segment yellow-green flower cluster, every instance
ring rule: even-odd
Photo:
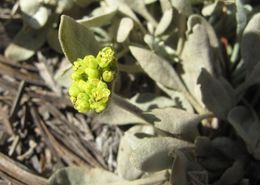
[[[114,78],[116,70],[116,58],[115,53],[113,49],[109,47],[105,47],[98,53],[97,57],[90,55],[86,56],[82,59],[78,59],[74,62],[73,69],[72,78],[73,82],[70,88],[69,87],[69,92],[70,98],[76,109],[80,112],[85,112],[90,110],[94,110],[97,112],[103,111],[106,107],[111,93],[109,88],[110,84]]]

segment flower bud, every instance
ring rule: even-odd
[[[69,95],[73,97],[77,96],[80,92],[80,90],[78,86],[78,83],[74,83],[76,82],[72,83],[71,87],[69,89]]]
[[[109,83],[110,82],[114,79],[114,72],[110,71],[104,71],[102,75],[102,77],[104,81]]]
[[[99,78],[99,71],[97,69],[87,68],[86,67],[85,72],[87,75],[89,79]]]
[[[114,62],[115,62],[116,57],[115,54],[114,50],[110,47],[106,47],[104,48],[98,53],[97,57],[98,61],[98,65],[102,68],[105,68],[112,64]]]
[[[89,102],[89,98],[87,94],[85,93],[80,93],[77,97],[77,99],[74,105],[75,105],[75,108],[80,112],[85,112],[89,110],[90,109]]]
[[[93,69],[97,69],[98,65],[98,62],[96,58],[92,55],[87,55],[89,56],[85,56],[83,60],[86,62],[86,67]]]

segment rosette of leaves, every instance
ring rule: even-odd
[[[259,140],[260,131],[259,112],[259,82],[260,16],[257,10],[242,1],[231,2],[217,1],[213,3],[209,1],[205,2],[195,1],[196,6],[189,1],[168,0],[154,1],[126,1],[108,0],[95,11],[106,8],[110,8],[112,4],[117,7],[115,20],[120,19],[119,24],[112,21],[111,14],[84,19],[77,22],[66,16],[62,17],[59,35],[64,54],[72,63],[77,58],[90,54],[96,55],[101,47],[112,41],[119,57],[119,71],[116,86],[123,86],[121,71],[127,72],[135,75],[141,73],[153,80],[158,88],[148,93],[138,93],[133,98],[127,99],[120,97],[121,90],[113,91],[109,105],[102,113],[94,116],[94,121],[118,126],[133,125],[124,134],[119,145],[116,174],[101,169],[84,168],[72,168],[62,169],[52,176],[49,181],[49,185],[70,184],[125,184],[129,185],[154,184],[175,184],[179,185],[198,184],[230,185],[259,183]],[[112,24],[105,24],[101,20],[111,20]],[[201,12],[200,16],[194,12]]]
[[[36,0],[32,1],[24,0],[19,1],[19,5],[22,16],[23,26],[14,38],[11,44],[6,48],[5,52],[5,56],[16,61],[20,61],[28,59],[34,55],[36,51],[40,49],[46,41],[52,49],[58,52],[62,52],[60,45],[58,41],[58,23],[60,14],[65,12],[70,15],[75,16],[75,10],[79,11],[81,9],[87,6],[97,0]]]

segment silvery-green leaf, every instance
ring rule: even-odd
[[[240,37],[247,23],[248,17],[248,9],[247,9],[243,0],[237,0],[235,1],[236,3],[236,12],[237,28],[237,35]]]
[[[197,158],[201,158],[200,163],[202,166],[210,171],[213,170],[218,171],[216,170],[221,170],[225,169],[231,165],[232,163],[232,159],[228,159],[223,152],[223,150],[220,150],[216,147],[214,147],[218,145],[212,143],[212,142],[208,137],[202,136],[200,136],[196,138],[195,147],[195,153],[197,157]],[[236,159],[237,155],[233,157]]]
[[[192,13],[192,9],[190,0],[170,0],[172,4],[173,7],[177,9],[176,10],[180,13],[188,16],[189,15]]]
[[[228,90],[222,83],[222,82],[217,79],[213,77],[204,69],[203,68],[199,76],[198,82],[200,85],[200,87],[202,95],[202,100],[206,107],[211,111],[218,117],[224,119],[226,119],[226,117],[228,113],[234,105],[236,99],[230,95],[233,93],[228,92]]]
[[[95,116],[94,120],[92,121],[97,122],[98,122],[115,125],[135,124],[144,124],[148,122],[142,117],[142,114],[144,112],[126,100],[122,98],[120,98],[116,95],[112,94],[112,96],[107,108],[101,113]]]
[[[156,185],[161,184],[168,180],[169,174],[169,170],[163,170],[161,171],[160,171],[146,175],[144,178],[141,178],[136,180],[124,182],[114,183],[110,185]]]
[[[248,76],[245,83],[245,86],[248,87],[255,84],[260,82],[260,62],[258,62],[252,70],[252,71]]]
[[[223,4],[218,1],[214,1],[216,2],[210,4],[206,4],[203,8],[201,13],[202,13],[203,16],[211,16],[214,12],[215,11],[217,10],[215,9],[220,9],[220,6],[218,5]]]
[[[172,9],[172,5],[170,0],[160,0],[160,4],[161,6],[162,12],[164,12],[170,9]]]
[[[95,55],[99,52],[100,47],[99,43],[96,40],[93,33],[86,27],[77,22],[68,16],[62,15],[61,17],[61,21],[59,29],[59,40],[61,44],[62,49],[65,55],[72,64],[77,58],[81,58],[87,55]]]
[[[189,90],[200,104],[203,105],[201,92],[198,84],[197,83],[198,78],[201,72],[201,69],[204,68],[211,74],[213,74],[214,68],[214,63],[216,62],[214,59],[207,28],[203,23],[204,19],[198,16],[191,16],[188,21],[188,28],[190,29],[191,33],[187,35],[187,40],[184,47],[182,55],[183,62],[181,63],[183,70],[182,77],[186,85]]]
[[[69,10],[73,7],[74,3],[73,0],[56,0],[57,2],[56,12],[59,14],[60,14],[65,11],[68,10]]]
[[[49,28],[47,34],[47,41],[50,47],[59,53],[63,53],[62,52],[61,46],[58,39],[58,30],[57,30],[53,28]]]
[[[182,109],[190,113],[194,113],[194,110],[191,104],[190,103],[182,93],[176,91],[165,87],[159,83],[157,83],[158,87],[163,91],[174,101],[175,101],[176,105],[175,107],[178,108]]]
[[[219,42],[219,40],[213,28],[210,23],[208,23],[206,19],[201,16],[197,15],[191,15],[188,20],[187,25],[188,29],[187,33],[192,32],[193,27],[194,27],[198,24],[202,26],[205,30],[207,32],[207,36],[206,36],[211,47],[209,47],[208,51],[210,52],[210,56],[209,56],[211,60],[211,64],[214,70],[216,76],[222,76],[223,72],[222,66],[224,62],[224,60],[223,56]]]
[[[41,2],[38,0],[33,1],[23,0],[18,1],[20,2],[21,11],[23,12],[23,17],[27,24],[31,26],[32,28],[37,29],[38,29],[44,26],[47,22],[50,12],[46,7],[42,6]]]
[[[254,155],[255,158],[259,160],[260,158],[260,150],[259,145],[260,137],[259,132],[260,134],[260,122],[255,112],[252,110],[246,107],[242,106],[237,106],[230,111],[228,115],[228,120],[234,128],[235,129],[237,134],[243,139],[247,146],[247,150]]]
[[[156,27],[158,23],[157,22],[152,16],[147,9],[145,4],[144,0],[124,0],[124,2],[136,12],[141,15],[149,22],[155,27]]]
[[[188,164],[188,160],[184,154],[184,153],[180,151],[176,151],[175,153],[174,160],[172,168],[172,171],[171,182],[175,184],[182,185],[186,185],[188,184],[187,173]]]
[[[121,178],[110,172],[97,168],[93,168],[89,169],[82,167],[66,167],[68,168],[61,169],[57,171],[52,175],[48,181],[48,185],[91,185],[112,184],[121,182],[123,184],[125,181],[121,179]]]
[[[69,88],[71,86],[72,82],[71,75],[73,72],[72,65],[67,59],[63,59],[60,65],[58,70],[57,70],[55,75],[54,78],[57,82],[60,85],[64,87]]]
[[[174,161],[172,167],[172,174],[170,179],[171,179],[172,184],[185,185],[189,184],[196,185],[208,185],[208,173],[196,162],[192,160],[192,156],[186,152],[181,150],[177,150],[174,154]]]
[[[148,46],[151,50],[152,49],[154,48],[155,39],[152,35],[148,34],[145,34],[144,37],[144,41]]]
[[[43,45],[46,39],[46,29],[35,30],[29,27],[24,26],[18,33],[13,40],[6,49],[5,52],[5,56],[15,61],[22,61],[27,59],[33,56],[38,49]]]
[[[130,50],[133,56],[136,58],[140,65],[147,74],[156,82],[160,83],[165,86],[180,91],[184,91],[184,87],[178,75],[172,66],[165,60],[157,55],[153,52],[146,49],[134,46],[129,46]]]
[[[233,100],[233,104],[236,104],[237,103],[236,92],[235,90],[227,80],[222,76],[218,78],[218,79],[222,85],[226,90],[226,91]]]
[[[208,180],[209,182],[208,172],[206,170],[203,170],[199,171],[192,171],[188,172],[189,180],[192,184],[197,185],[207,185],[209,184]]]
[[[242,147],[241,144],[227,137],[217,137],[211,142],[211,146],[219,150],[223,154],[230,159],[237,159],[238,156],[242,156],[241,155],[244,151],[243,145]]]
[[[170,133],[176,136],[180,136],[185,139],[191,141],[193,141],[199,134],[198,125],[201,121],[209,116],[210,115],[200,115],[186,112],[186,111],[180,109],[170,107],[166,108],[154,109],[150,112],[147,113],[150,114],[156,117],[156,120],[154,120],[154,126],[162,130]]]
[[[245,81],[238,86],[236,90],[238,95],[243,93],[244,92],[251,86],[255,84],[259,84],[260,82],[260,62],[256,63],[256,64],[252,70],[248,75]]]
[[[193,146],[192,144],[175,138],[169,137],[157,137],[153,138],[144,138],[139,141],[139,143],[133,151],[130,159],[134,166],[138,169],[144,171],[156,171],[169,168],[173,162],[173,158],[171,154],[174,151],[179,150],[177,149],[189,148]]]
[[[213,185],[234,185],[240,182],[242,179],[246,171],[245,172],[246,163],[245,165],[245,160],[241,159],[239,159],[235,161],[231,167],[227,169],[217,181],[218,182],[213,183]]]
[[[161,108],[168,107],[177,106],[177,104],[175,101],[163,96],[157,96],[154,94],[148,93],[145,93],[141,94],[137,94],[133,97],[130,100],[131,104],[132,103],[144,111],[150,110],[156,108]]]
[[[162,17],[157,27],[156,26],[155,35],[156,36],[163,34],[170,25],[173,19],[173,9],[169,9],[164,12]]]
[[[129,129],[124,135],[121,139],[118,151],[117,164],[117,171],[119,176],[127,180],[132,180],[136,179],[141,176],[143,172],[135,168],[130,161],[130,155],[134,148],[139,144],[139,139],[134,135],[137,133],[143,133],[151,135],[154,135],[154,128],[151,126],[146,125],[146,126],[137,125]]]
[[[91,3],[95,2],[96,1],[98,0],[73,0],[77,5],[81,7],[85,7]]]
[[[92,17],[83,18],[77,21],[78,22],[83,25],[87,27],[101,27],[111,23],[112,19],[113,19],[117,12],[117,10],[112,10],[112,11],[104,13],[100,15]]]
[[[117,42],[121,43],[125,41],[129,36],[130,33],[134,26],[134,23],[132,19],[127,17],[125,17],[121,19],[117,33],[117,39],[116,37]]]
[[[204,136],[200,136],[196,138],[195,145],[195,152],[197,157],[205,158],[210,156],[219,155],[219,153],[215,150],[217,149],[213,147],[211,141],[208,137]]]
[[[122,13],[125,15],[126,15],[133,19],[138,25],[142,27],[142,25],[138,18],[132,10],[124,1],[118,0],[105,0],[106,4],[112,8],[116,8]]]
[[[206,35],[208,41],[213,48],[218,48],[219,46],[218,38],[217,37],[215,32],[213,28],[202,16],[194,14],[194,15],[189,16],[189,18],[187,22],[187,30],[188,34],[190,31],[192,34],[194,27],[197,25],[199,25],[204,28],[202,29],[207,32],[207,37]]]
[[[244,31],[242,38],[241,45],[241,55],[244,61],[248,76],[251,72],[252,72],[256,64],[259,63],[260,59],[260,51],[259,53],[260,47],[260,13],[258,13],[254,15],[250,20]]]

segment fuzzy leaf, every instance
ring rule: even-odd
[[[125,41],[129,36],[130,33],[134,26],[134,23],[132,19],[127,17],[125,17],[121,19],[117,33],[117,42],[121,43]]]
[[[201,105],[203,105],[202,101],[202,97],[199,85],[197,83],[198,78],[201,72],[201,69],[204,68],[212,75],[213,75],[214,68],[213,63],[216,61],[213,59],[213,55],[209,37],[205,23],[201,23],[205,20],[198,16],[191,16],[188,21],[188,28],[190,29],[191,33],[187,36],[187,40],[184,47],[182,55],[183,60],[182,65],[183,70],[182,77],[189,90],[194,96]]]
[[[183,185],[187,185],[188,183],[187,175],[188,161],[185,155],[180,151],[176,151],[172,169],[172,176],[171,180],[174,184]]]
[[[218,38],[217,37],[213,27],[212,27],[210,23],[208,23],[206,19],[199,15],[195,15],[197,14],[190,16],[187,22],[187,26],[188,32],[193,32],[193,28],[197,25],[199,25],[203,27],[203,28],[207,33],[208,40],[210,44],[213,48],[218,48],[219,46]],[[204,35],[203,37],[205,37]]]
[[[248,87],[257,83],[260,83],[260,62],[258,62],[255,66],[251,73],[249,74],[247,78],[245,83],[246,87]]]
[[[157,120],[154,121],[154,125],[158,128],[165,131],[177,136],[181,136],[183,138],[187,140],[192,141],[196,138],[195,137],[199,135],[198,126],[198,124],[208,115],[200,115],[186,112],[186,111],[179,109],[168,107],[170,108],[155,109],[150,112],[151,115],[155,116]]]
[[[115,95],[112,95],[112,97],[109,103],[107,108],[101,113],[95,116],[94,120],[93,121],[109,124],[116,125],[135,124],[143,124],[148,122],[146,120],[142,118],[142,111],[126,100],[122,99]]]
[[[252,70],[248,75],[245,81],[243,82],[245,83],[240,84],[236,90],[238,94],[246,91],[247,89],[248,88],[253,85],[258,84],[260,83],[260,62],[256,63],[256,64]]]
[[[208,180],[209,181],[208,173],[205,169],[204,171],[200,170],[202,171],[194,171],[188,172],[188,175],[191,183],[195,185],[207,185],[209,184]]]
[[[153,52],[143,48],[132,46],[130,46],[130,50],[132,54],[137,60],[145,72],[156,82],[160,83],[165,86],[180,91],[184,91],[184,88],[182,83],[178,75],[172,66],[165,60],[157,55]]]
[[[112,173],[98,168],[94,168],[88,169],[81,167],[66,167],[68,168],[61,169],[55,172],[50,178],[47,183],[49,185],[106,185],[143,185],[160,184],[165,181],[166,181],[169,175],[168,171],[162,171],[154,173],[144,178],[132,181],[128,181],[124,180]]]
[[[114,18],[118,11],[117,10],[113,10],[111,11],[110,11],[101,15],[96,16],[92,17],[84,18],[77,21],[79,23],[87,27],[101,27],[111,23],[113,18]]]
[[[214,13],[216,13],[220,11],[221,11],[221,10],[223,7],[223,3],[219,2],[220,1],[215,1],[214,3],[210,3],[205,5],[204,6],[201,12],[204,17],[210,16]]]
[[[177,106],[177,104],[175,101],[163,96],[157,96],[154,94],[148,93],[144,93],[142,94],[138,94],[130,99],[131,103],[132,103],[144,111],[150,110],[156,108],[163,108],[168,107]]]
[[[260,134],[260,127],[259,120],[255,112],[254,112],[248,108],[241,106],[237,106],[230,111],[228,115],[228,120],[234,128],[239,136],[242,138],[247,145],[247,150],[254,155],[255,158],[260,159],[260,148],[259,144],[260,138],[259,132]]]
[[[237,9],[236,13],[237,27],[237,31],[236,31],[238,36],[240,37],[247,23],[248,17],[248,10],[247,10],[245,5],[243,1],[244,0],[237,0],[236,3],[236,9]]]
[[[19,1],[21,9],[21,10],[23,13],[23,18],[25,22],[33,28],[36,29],[38,29],[44,26],[47,22],[50,12],[46,7],[42,6],[41,2],[39,0],[31,1],[25,0],[21,0]]]
[[[194,110],[191,104],[190,103],[183,94],[174,90],[167,88],[162,85],[158,83],[157,82],[158,87],[168,95],[172,100],[176,102],[176,106],[174,107],[182,109],[190,113],[194,113]]]
[[[174,153],[174,160],[172,168],[172,173],[171,180],[172,184],[184,185],[188,184],[201,185],[207,185],[208,183],[208,175],[206,171],[197,163],[193,161],[190,160],[191,156],[186,152],[181,150],[179,150]],[[189,159],[188,157],[189,155]]]
[[[33,56],[38,49],[44,44],[46,37],[46,29],[35,30],[29,27],[26,27],[24,26],[21,31],[17,34],[10,45],[6,48],[5,52],[5,56],[15,61],[22,61],[27,59]]]
[[[144,171],[156,171],[169,168],[171,166],[173,159],[171,153],[176,150],[185,148],[189,148],[193,146],[192,144],[175,138],[169,137],[157,137],[155,138],[144,138],[139,141],[139,143],[133,151],[130,159],[134,166],[138,169]]]
[[[72,82],[71,76],[73,72],[72,65],[67,59],[64,59],[61,63],[58,70],[57,70],[55,75],[54,78],[57,82],[60,85],[64,87],[69,88],[71,86]]]
[[[172,9],[172,5],[170,1],[168,0],[159,0],[160,2],[161,7],[162,11],[163,12],[168,11],[166,10]]]
[[[136,12],[141,15],[149,22],[154,26],[157,26],[158,23],[157,22],[151,15],[147,9],[145,5],[145,4],[144,0],[124,0],[124,2]]]
[[[237,159],[238,156],[242,156],[240,155],[244,152],[244,148],[242,144],[231,139],[227,137],[216,137],[211,143],[212,147],[213,147],[219,150],[223,154],[230,159]]]
[[[241,54],[245,64],[247,71],[248,76],[253,70],[256,65],[256,64],[260,62],[260,51],[259,53],[260,47],[260,13],[256,13],[251,19],[245,29],[242,37],[241,46]]]
[[[201,86],[202,99],[207,108],[220,118],[225,119],[228,113],[234,105],[235,99],[235,97],[231,97],[231,94],[225,86],[218,79],[214,78],[204,69],[203,68],[199,77],[198,82]]]
[[[59,40],[61,44],[63,52],[70,62],[73,63],[77,58],[81,58],[85,56],[90,54],[95,56],[98,52],[100,48],[99,44],[96,40],[93,33],[86,27],[78,23],[74,20],[68,16],[62,15],[61,17],[61,21],[59,29]]]
[[[119,177],[112,173],[98,168],[87,169],[82,167],[69,167],[67,168],[61,169],[55,172],[51,177],[48,182],[48,185],[95,185],[108,184],[106,185],[112,184],[117,182],[121,182],[122,184],[123,185],[124,181]]]
[[[188,16],[189,15],[192,13],[192,9],[190,0],[170,0],[172,4],[173,7],[176,8],[179,13],[183,14]]]
[[[195,145],[195,149],[196,155],[197,157],[206,158],[208,156],[213,156],[221,154],[217,151],[217,150],[212,144],[209,138],[204,136],[200,136],[196,138]]]
[[[234,185],[240,182],[242,179],[245,173],[245,169],[246,165],[244,160],[240,159],[238,160],[236,160],[231,167],[226,170],[220,178],[220,179],[216,180],[218,181],[212,184],[214,185]]]
[[[118,152],[117,163],[117,171],[119,176],[127,180],[133,180],[139,177],[143,174],[143,172],[135,168],[130,161],[130,155],[135,147],[139,144],[139,139],[134,135],[139,133],[144,134],[154,135],[154,128],[151,126],[144,126],[136,125],[128,130],[121,139]]]
[[[136,15],[132,10],[125,2],[126,1],[116,0],[105,0],[107,4],[108,4],[110,8],[116,8],[123,14],[128,16],[134,20],[139,26],[143,27],[141,23]]]
[[[65,11],[68,10],[70,10],[74,5],[74,4],[73,0],[57,0],[57,3],[56,12],[60,14]]]
[[[162,17],[157,27],[156,26],[155,35],[156,36],[163,34],[170,25],[173,19],[173,9],[169,9],[164,12]]]

